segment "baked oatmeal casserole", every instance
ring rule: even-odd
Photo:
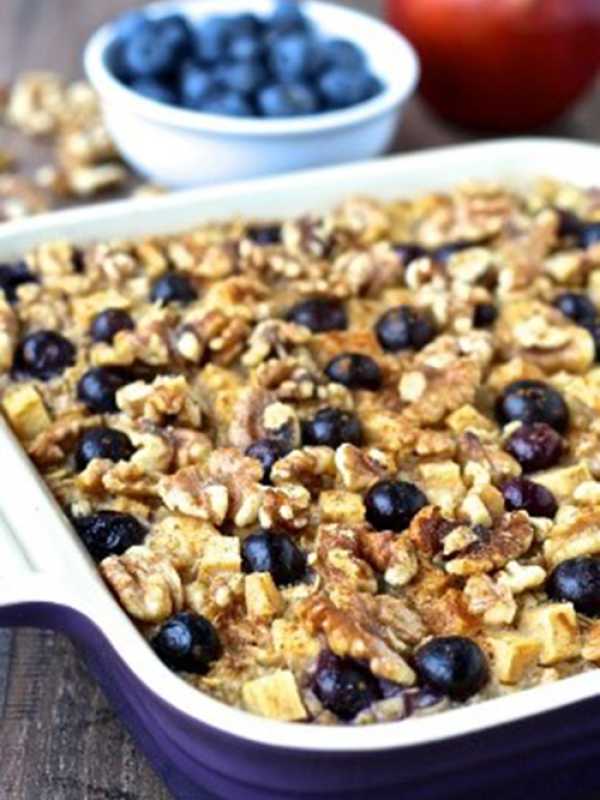
[[[278,720],[358,724],[399,719],[512,692],[593,668],[600,659],[600,319],[600,193],[542,180],[525,195],[491,184],[464,184],[453,191],[386,203],[352,197],[330,213],[278,222],[237,219],[201,225],[185,234],[76,246],[66,241],[43,243],[21,261],[0,266],[0,394],[5,416],[70,520],[116,597],[161,659],[193,685],[226,703]]]

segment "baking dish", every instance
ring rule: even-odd
[[[369,727],[327,727],[272,722],[226,706],[189,687],[159,662],[104,586],[95,569],[11,433],[2,425],[0,435],[3,456],[0,485],[0,624],[25,624],[53,628],[69,634],[81,647],[93,671],[117,709],[177,798],[201,798],[207,791],[220,798],[404,798],[449,799],[484,789],[489,797],[522,796],[552,798],[572,796],[573,769],[577,769],[578,796],[600,786],[600,771],[594,765],[600,754],[597,673],[591,672],[555,684],[439,715]],[[390,197],[451,185],[469,176],[521,184],[542,173],[584,185],[600,182],[600,151],[596,146],[545,139],[527,139],[466,146],[172,195],[161,198],[127,201],[26,220],[0,229],[0,261],[16,257],[35,243],[59,237],[80,241],[179,230],[201,220],[240,214],[270,217],[326,208],[346,195],[358,192]]]

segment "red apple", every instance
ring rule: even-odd
[[[422,60],[421,93],[439,113],[448,119],[467,126],[506,131],[522,131],[550,122],[566,110],[594,79],[600,67],[600,0],[387,0],[388,20],[407,36],[416,47]]]

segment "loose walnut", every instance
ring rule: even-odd
[[[101,563],[100,569],[105,579],[129,614],[140,621],[155,623],[163,621],[183,607],[183,592],[179,576],[169,561],[156,555],[151,549],[145,546],[134,546],[121,556],[110,556]]]
[[[64,102],[64,85],[58,76],[50,72],[33,71],[22,75],[13,87],[8,101],[7,112],[8,119],[17,127],[27,133],[34,135],[44,135],[54,132],[58,123],[60,109]]]

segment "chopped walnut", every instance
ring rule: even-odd
[[[390,455],[375,448],[364,450],[351,444],[343,444],[335,451],[335,466],[340,479],[346,489],[356,492],[367,490],[375,482],[389,475],[395,467]]]
[[[161,422],[165,417],[176,418],[182,425],[199,426],[201,418],[201,412],[200,405],[186,379],[182,376],[173,377],[165,376],[159,376],[150,384],[139,381],[130,384],[117,391],[117,405],[125,413],[133,419],[140,417],[156,422]]]
[[[135,618],[144,622],[161,622],[183,607],[183,592],[179,576],[169,561],[156,555],[150,548],[143,546],[133,546],[121,556],[111,556],[105,559],[100,566],[102,574],[128,613]]]
[[[224,520],[227,513],[229,502],[228,490],[226,486],[206,477],[203,470],[195,466],[179,469],[174,475],[161,478],[158,485],[158,493],[162,500],[169,509],[220,525]]]
[[[446,568],[450,573],[458,575],[470,575],[489,572],[504,566],[510,561],[526,553],[529,549],[533,540],[533,528],[525,512],[519,511],[504,514],[490,527],[484,527],[476,526],[475,531],[479,540],[470,545],[460,554],[456,556],[446,564]]]
[[[267,320],[262,322],[255,328],[248,341],[248,348],[242,359],[243,363],[250,368],[256,366],[274,354],[279,358],[283,358],[291,354],[296,347],[306,344],[310,338],[310,331],[303,327],[290,322],[278,320]]]
[[[517,606],[509,587],[493,580],[487,575],[472,575],[467,580],[464,591],[468,604],[469,611],[475,615],[482,615],[485,625],[508,625],[512,623],[517,613]]]
[[[326,637],[330,648],[338,656],[348,656],[356,659],[368,661],[371,671],[380,677],[407,685],[414,685],[416,677],[413,671],[399,654],[395,652],[378,636],[372,632],[366,619],[357,620],[351,613],[336,608],[334,604],[324,596],[317,595],[304,602],[300,613],[311,631],[322,631]]]
[[[258,513],[260,524],[266,528],[281,528],[292,531],[300,530],[309,524],[310,494],[302,485],[292,484],[283,484],[276,487],[265,487]]]
[[[291,452],[274,463],[271,473],[271,480],[276,485],[287,483],[297,483],[311,490],[316,491],[323,487],[331,484],[329,479],[335,474],[334,451],[327,447],[304,447]]]
[[[235,448],[220,448],[213,451],[208,459],[207,470],[208,475],[216,482],[226,487],[228,499],[228,514],[236,525],[243,527],[256,521],[261,502],[262,494],[259,485],[262,475],[262,469],[260,463],[255,459],[241,455]]]

